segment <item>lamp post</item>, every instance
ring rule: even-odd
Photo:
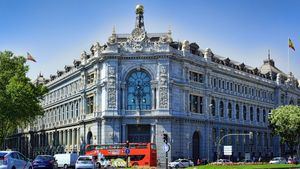
[[[210,140],[211,134],[209,133],[210,127],[210,118],[211,120],[210,116],[211,118],[210,114],[212,110],[212,108],[214,105],[213,104],[209,104],[208,111],[208,122],[207,120],[208,124],[207,135],[208,133],[207,140],[208,149],[207,154],[207,160],[209,163],[210,159]]]
[[[248,135],[251,140],[253,136],[253,132],[250,131],[249,133],[243,133],[245,134],[241,133],[237,133],[229,134],[225,135],[219,139],[217,147],[217,161],[219,159],[220,155],[220,146],[221,142],[225,137],[230,136],[239,136]]]

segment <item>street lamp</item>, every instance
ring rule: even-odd
[[[208,163],[210,160],[210,139],[211,135],[209,132],[207,137],[208,141],[207,140],[208,145],[207,158]],[[212,109],[212,108],[214,105],[213,104],[209,104],[208,112],[208,116],[209,120],[208,121],[208,130],[207,128],[208,132],[210,128],[210,117],[212,116],[210,116]]]
[[[241,133],[237,133],[229,134],[225,135],[219,139],[217,147],[217,161],[219,159],[220,155],[220,146],[221,142],[225,137],[230,136],[241,136],[245,135],[250,137],[248,138],[252,140],[253,138],[253,132],[250,131],[249,133],[243,133],[245,134]]]

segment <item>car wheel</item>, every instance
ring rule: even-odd
[[[13,165],[12,169],[16,169]]]
[[[97,169],[101,169],[101,164],[100,163],[96,163],[96,167]]]
[[[65,169],[69,168],[68,167],[68,165],[66,164],[62,167]]]

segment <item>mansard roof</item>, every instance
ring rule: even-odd
[[[212,62],[226,66],[251,74],[264,78],[272,80],[276,80],[278,73],[281,77],[281,80],[286,81],[288,76],[276,67],[274,61],[269,57],[260,68],[254,68],[248,65],[232,60],[228,57],[224,57],[214,54],[210,49],[204,50],[200,49],[199,45],[196,42],[190,43],[186,40],[182,42],[177,41],[173,41],[171,31],[163,33],[147,33],[145,29],[143,12],[141,4],[138,9],[140,10],[136,12],[136,21],[135,27],[131,33],[123,34],[116,34],[114,27],[112,34],[108,39],[107,43],[102,45],[98,42],[92,45],[90,49],[90,54],[84,51],[81,55],[79,60],[74,60],[72,66],[65,66],[63,71],[57,71],[57,75],[50,75],[50,82],[61,76],[66,74],[72,70],[78,69],[81,65],[85,65],[92,59],[96,57],[101,57],[102,54],[107,53],[130,53],[143,52],[147,53],[152,52],[177,52],[180,54],[184,54],[180,51],[188,51],[192,57],[195,55],[195,57],[204,57],[209,55]]]

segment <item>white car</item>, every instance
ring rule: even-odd
[[[24,155],[19,152],[15,151],[0,151],[0,169],[31,169],[33,168],[31,163]]]
[[[178,159],[173,162],[170,162],[168,165],[169,167],[174,168],[182,168],[187,167],[194,166],[194,164],[191,160],[185,159]]]
[[[68,153],[64,154],[55,154],[54,156],[57,162],[57,164],[58,168],[62,168],[66,169],[70,167],[75,167],[76,159],[77,161],[78,155],[75,153]]]
[[[274,158],[268,163],[273,164],[287,164],[287,162],[285,158],[281,157],[276,157]]]
[[[96,165],[94,160],[92,156],[79,156],[75,165],[75,169],[96,169]]]

